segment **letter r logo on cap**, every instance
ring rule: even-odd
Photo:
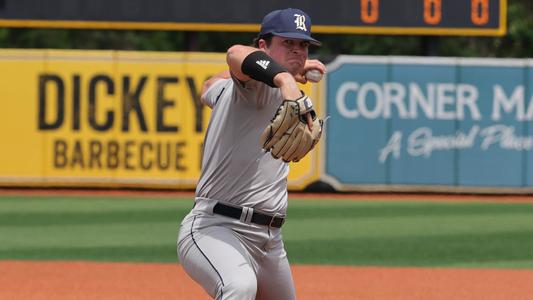
[[[305,23],[305,15],[295,14],[294,13],[295,19],[294,21],[296,25],[296,29],[301,29],[299,30],[307,31]]]

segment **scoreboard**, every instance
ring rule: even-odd
[[[192,31],[228,31],[257,32],[263,15],[273,10],[289,7],[299,8],[307,12],[313,20],[313,31],[317,33],[388,34],[500,36],[506,33],[507,0],[320,0],[273,0],[267,1],[245,0],[93,0],[0,0],[0,27],[86,28],[99,29],[187,30]]]

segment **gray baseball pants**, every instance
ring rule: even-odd
[[[246,223],[239,220],[215,214],[211,211],[216,201],[197,200],[195,207],[183,220],[179,232],[177,248],[180,263],[189,276],[203,287],[206,292],[214,299],[221,300],[281,300],[292,300],[296,298],[292,276],[285,250],[280,229],[251,223]]]

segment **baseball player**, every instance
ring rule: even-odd
[[[322,129],[322,120],[316,117],[311,100],[299,90],[297,82],[306,83],[305,71],[314,70],[325,74],[326,68],[320,61],[308,59],[308,46],[321,44],[311,36],[311,19],[306,13],[298,9],[290,8],[271,12],[264,17],[259,35],[254,41],[254,46],[234,45],[227,50],[228,71],[222,72],[205,82],[202,91],[202,102],[213,110],[205,138],[201,175],[196,190],[195,204],[192,210],[184,219],[180,227],[177,246],[180,263],[189,276],[203,287],[212,298],[241,300],[252,299],[295,299],[295,289],[281,233],[281,228],[285,220],[287,206],[287,178],[289,170],[289,162],[299,160],[307,154],[319,140]]]

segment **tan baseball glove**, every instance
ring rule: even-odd
[[[302,159],[318,142],[321,136],[323,125],[323,121],[317,117],[311,101],[307,96],[304,95],[296,100],[285,100],[279,107],[275,115],[270,124],[266,127],[261,136],[260,141],[263,149],[270,152],[275,159],[281,158],[286,162],[292,161],[296,162]],[[311,131],[307,122],[307,112],[311,115],[313,124]]]

